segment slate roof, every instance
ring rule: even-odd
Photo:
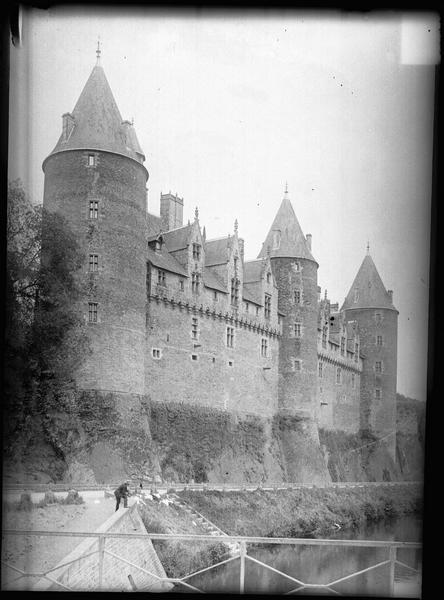
[[[397,310],[391,301],[370,254],[367,254],[364,259],[340,311],[348,309],[360,308],[383,308]],[[354,301],[356,288],[358,291],[358,297],[357,302]]]
[[[260,252],[257,258],[266,257],[270,248],[270,257],[285,257],[304,258],[316,262],[310,251],[306,240],[289,199],[285,197],[282,202]],[[280,231],[280,243],[278,248],[273,249],[273,245],[274,231]]]
[[[155,267],[167,271],[178,274],[185,277],[189,277],[187,273],[177,260],[167,252],[163,251],[158,253],[148,247],[147,250],[147,260]]]
[[[253,303],[259,306],[262,306],[263,304],[262,300],[257,295],[254,290],[250,289],[249,290],[248,283],[246,286],[245,282],[242,289],[242,296],[245,301]]]
[[[228,293],[227,287],[216,273],[208,267],[204,267],[203,278],[204,283],[205,287],[226,293]]]
[[[189,238],[191,231],[192,225],[190,224],[185,226],[162,233],[164,242],[167,247],[168,251],[173,252],[187,247]]]
[[[146,215],[146,232],[147,238],[151,238],[156,236],[161,230],[161,217],[147,212]]]
[[[243,278],[244,284],[251,282],[256,282],[261,280],[264,267],[265,261],[264,259],[256,259],[258,260],[244,262],[244,267]]]
[[[211,266],[228,263],[228,250],[231,240],[231,238],[227,236],[227,237],[210,240],[207,240],[205,244],[205,266]]]
[[[74,127],[68,139],[64,141],[63,133],[51,154],[64,150],[75,149],[93,149],[110,151],[125,155],[142,163],[146,159],[141,149],[134,129],[128,121],[124,124],[103,69],[100,65],[95,65],[72,112],[75,122]]]

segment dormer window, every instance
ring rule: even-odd
[[[239,291],[240,281],[237,279],[233,278],[231,281],[231,303],[234,307],[238,305],[239,295]]]
[[[191,274],[192,289],[192,293],[199,294],[200,278],[201,277],[200,273],[195,272]]]
[[[201,248],[200,244],[194,243],[193,244],[193,259],[198,261],[199,259],[200,261],[201,253]]]
[[[354,303],[357,303],[359,299],[359,292],[358,288],[355,288],[354,291]]]
[[[63,141],[67,141],[69,138],[71,134],[74,127],[75,123],[74,117],[69,113],[65,113],[62,117],[62,137]]]
[[[281,234],[280,230],[275,230],[273,233],[273,249],[279,249],[280,245],[281,238]]]

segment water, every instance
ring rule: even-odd
[[[357,571],[362,570],[388,559],[388,548],[371,548],[299,545],[295,546],[278,545],[266,548],[248,544],[247,549],[249,555],[305,583],[329,583]],[[388,540],[420,542],[422,525],[420,520],[409,517],[403,518],[366,527],[357,532],[334,532],[329,539],[351,539]],[[245,593],[255,594],[281,594],[298,588],[299,584],[247,559],[245,565]],[[191,584],[206,592],[239,594],[240,568],[240,559],[187,580]],[[389,596],[389,564],[337,584],[332,588],[342,594],[350,595]],[[421,581],[420,576],[401,566],[396,566],[394,596],[420,598],[421,594]],[[416,569],[421,571],[421,550],[397,549],[397,559]],[[327,590],[318,587],[300,590],[305,595],[311,591],[315,594],[333,594]]]

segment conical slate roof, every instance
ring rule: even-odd
[[[268,234],[260,252],[258,258],[266,257],[269,249],[271,257],[285,257],[304,258],[316,262],[310,251],[306,240],[289,199],[284,197]]]
[[[64,150],[79,149],[103,150],[122,154],[141,162],[145,161],[145,157],[138,142],[133,126],[129,121],[123,121],[102,67],[98,64],[93,69],[73,110],[74,126],[68,138],[62,134],[56,146],[51,154]]]
[[[370,254],[367,254],[364,259],[351,287],[342,307],[341,311],[348,309],[375,308],[384,308],[396,310],[389,295],[386,290]]]

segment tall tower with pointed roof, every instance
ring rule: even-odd
[[[92,352],[79,371],[77,381],[79,388],[139,394],[144,394],[144,364],[146,285],[145,240],[146,188],[148,173],[143,164],[145,159],[131,121],[123,121],[100,62],[100,48],[97,49],[97,61],[72,112],[63,114],[61,135],[55,147],[42,164],[45,176],[44,193],[44,207],[63,216],[75,234],[85,254],[83,273],[85,293],[81,304],[89,330]]]
[[[361,351],[363,367],[361,378],[360,428],[386,440],[386,445],[394,459],[395,454],[397,359],[397,326],[398,312],[393,303],[393,295],[391,289],[387,292],[367,247],[367,252],[341,309],[345,314],[346,321],[356,321],[359,327]]]
[[[318,314],[317,291],[317,273],[318,265],[311,252],[311,236],[305,237],[288,196],[287,187],[284,196],[270,230],[259,254],[259,258],[270,256],[274,276],[279,292],[278,309],[283,315],[282,335],[279,352],[279,375],[278,398],[280,409],[300,412],[311,417],[315,417],[317,405],[316,399],[317,389],[317,318]]]

